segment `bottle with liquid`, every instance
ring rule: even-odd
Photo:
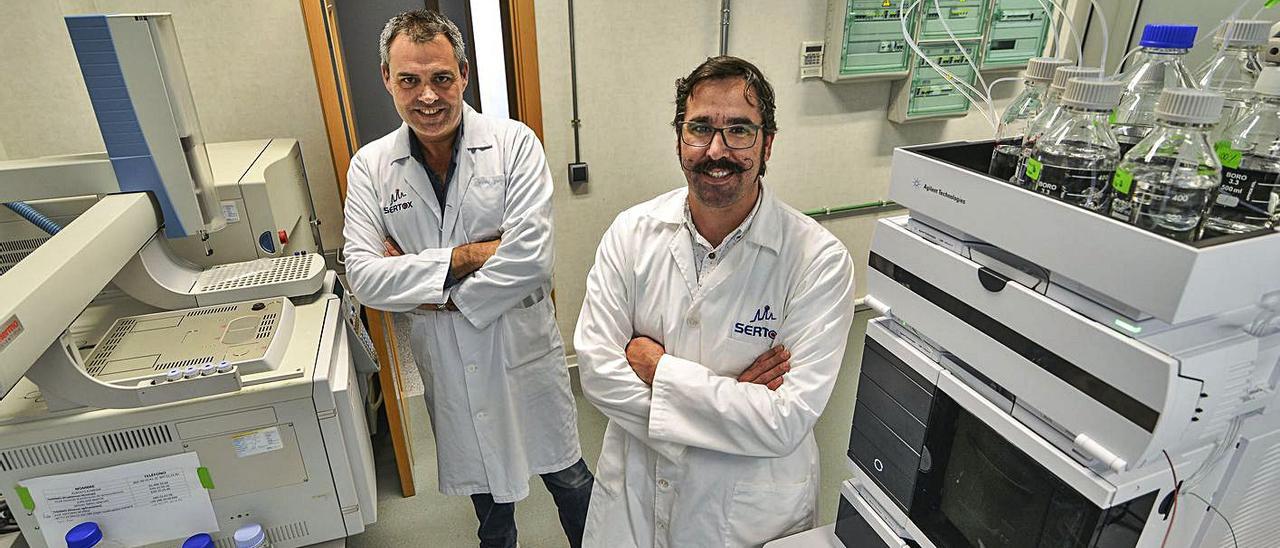
[[[267,538],[265,530],[260,524],[251,523],[240,527],[234,533],[233,538],[236,548],[269,548],[270,544]]]
[[[1113,180],[1115,195],[1111,210],[1112,216],[1144,229],[1184,242],[1198,240],[1211,201],[1219,186],[1222,173],[1221,165],[1210,142],[1209,132],[1220,117],[1224,100],[1222,95],[1216,92],[1190,89],[1166,89],[1160,96],[1157,111],[1157,124],[1150,134],[1124,156]]]
[[[105,537],[99,525],[95,522],[83,522],[70,529],[65,535],[64,539],[68,548],[125,548],[124,544],[113,541]]]
[[[1045,94],[1040,111],[1028,124],[1021,143],[1015,172],[1009,180],[1019,186],[1029,186],[1025,174],[1025,163],[1038,137],[1043,134],[1046,129],[1058,120],[1062,111],[1061,98],[1068,80],[1075,77],[1089,78],[1102,77],[1102,69],[1089,67],[1062,66],[1055,69],[1052,82]]]
[[[1002,115],[988,172],[992,176],[1005,181],[1010,180],[1015,172],[1020,154],[1022,141],[1030,121],[1039,114],[1056,68],[1072,64],[1071,60],[1049,57],[1038,57],[1029,59],[1025,76],[1025,88],[1009,105]]]
[[[1131,69],[1117,77],[1125,84],[1125,91],[1111,121],[1123,151],[1126,151],[1146,136],[1155,125],[1155,112],[1160,94],[1165,88],[1196,88],[1198,84],[1182,60],[1194,44],[1197,27],[1190,25],[1160,25],[1148,24],[1144,29],[1139,49],[1130,62]]]
[[[1093,211],[1101,211],[1107,204],[1112,177],[1120,158],[1119,145],[1111,131],[1108,121],[1109,114],[1118,102],[1124,86],[1118,82],[1100,79],[1073,78],[1069,81],[1061,102],[1063,111],[1059,119],[1038,138],[1026,162],[1025,172],[1033,190]]]
[[[1280,223],[1280,67],[1265,67],[1255,86],[1256,99],[1252,108],[1231,125],[1219,124],[1218,136],[1214,148],[1223,167],[1221,185],[1206,224],[1206,235],[1238,234],[1273,227]]]
[[[1215,38],[1216,46],[1214,55],[1197,70],[1199,88],[1221,92],[1226,99],[1220,126],[1229,126],[1243,115],[1253,97],[1253,87],[1262,69],[1259,52],[1269,42],[1271,25],[1270,21],[1252,20],[1235,20],[1225,22]]]

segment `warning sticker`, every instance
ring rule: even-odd
[[[232,443],[238,458],[241,458],[283,449],[284,445],[278,427],[271,427],[238,434],[232,437]]]
[[[0,352],[23,332],[23,325],[15,315],[10,317],[2,323],[0,323]]]

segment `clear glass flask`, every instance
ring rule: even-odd
[[[1220,183],[1221,165],[1210,142],[1210,131],[1221,115],[1224,98],[1217,92],[1189,89],[1167,89],[1161,94],[1157,111],[1157,124],[1150,134],[1124,155],[1113,181],[1114,197],[1111,209],[1112,216],[1144,229],[1184,242],[1190,242],[1199,238],[1209,206]]]
[[[1026,162],[1025,173],[1035,191],[1093,211],[1100,211],[1107,206],[1112,178],[1120,158],[1119,146],[1109,126],[1108,116],[1119,100],[1123,87],[1121,83],[1109,80],[1074,78],[1069,81],[1061,102],[1063,113],[1036,141]]]
[[[1269,42],[1271,25],[1270,21],[1252,20],[1235,20],[1225,22],[1215,38],[1216,47],[1214,55],[1196,70],[1200,89],[1217,91],[1223,94],[1225,99],[1224,112],[1219,124],[1223,126],[1229,126],[1242,116],[1253,98],[1253,88],[1262,69],[1260,50]]]
[[[988,172],[992,176],[1005,181],[1010,180],[1015,173],[1019,161],[1023,139],[1030,123],[1040,112],[1056,69],[1071,64],[1071,60],[1051,57],[1038,57],[1029,59],[1024,81],[1025,86],[1022,92],[1010,103],[1002,115]]]
[[[1155,112],[1160,94],[1165,88],[1196,88],[1198,84],[1183,62],[1184,57],[1194,44],[1197,27],[1189,25],[1148,25],[1144,28],[1139,50],[1130,62],[1132,68],[1117,77],[1125,86],[1125,91],[1111,121],[1123,151],[1127,151],[1149,133],[1155,124]]]
[[[1102,73],[1101,69],[1092,67],[1063,66],[1056,69],[1050,86],[1045,94],[1039,114],[1029,122],[1021,143],[1018,163],[1010,182],[1019,186],[1029,186],[1025,174],[1025,164],[1036,141],[1040,135],[1060,117],[1062,111],[1061,102],[1061,97],[1069,80],[1076,77],[1091,78],[1101,77]]]
[[[1219,124],[1214,149],[1224,169],[1221,184],[1206,225],[1206,235],[1238,234],[1273,227],[1280,221],[1280,67],[1265,67],[1255,86],[1256,101],[1233,125]]]

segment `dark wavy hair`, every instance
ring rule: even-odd
[[[778,129],[775,117],[775,94],[773,88],[760,70],[753,64],[743,59],[731,56],[719,56],[709,58],[697,67],[687,76],[676,80],[676,109],[672,124],[676,128],[684,119],[688,99],[695,86],[704,81],[731,78],[741,78],[746,81],[746,100],[758,108],[763,119],[762,128],[767,134],[775,134]]]

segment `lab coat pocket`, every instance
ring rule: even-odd
[[[461,204],[460,221],[469,242],[482,241],[498,237],[505,210],[505,178],[501,176],[475,177],[470,183]]]
[[[520,305],[503,315],[505,346],[508,368],[519,367],[533,362],[545,356],[559,345],[550,297],[544,296],[537,302],[522,309]]]
[[[813,479],[802,483],[765,483],[739,482],[735,485],[727,520],[725,535],[726,548],[758,547],[767,542],[814,527],[815,513],[815,484]]]

